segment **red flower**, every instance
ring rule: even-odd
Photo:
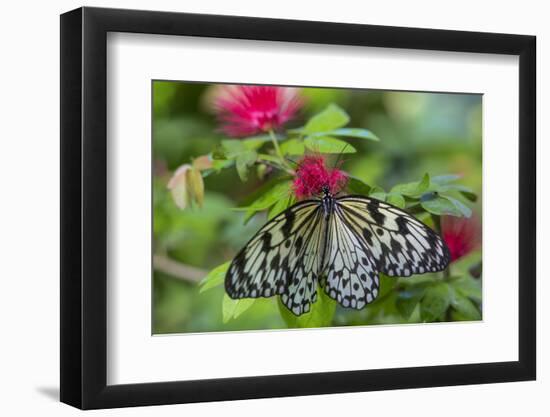
[[[294,117],[303,104],[302,99],[298,96],[295,88],[268,86],[238,85],[225,85],[217,87],[213,94],[213,108],[217,115],[223,132],[232,137],[244,137],[271,130],[277,130]]]
[[[443,238],[449,249],[452,261],[456,260],[466,255],[478,247],[481,242],[481,229],[478,220],[474,218],[461,218],[449,216],[442,217],[442,232]]]
[[[323,190],[323,187],[328,187],[331,194],[335,194],[345,187],[347,180],[347,176],[343,171],[336,169],[327,169],[325,165],[325,161],[322,156],[310,155],[304,157],[299,163],[295,178],[293,182],[293,189],[296,196],[299,199],[305,198],[320,194]]]

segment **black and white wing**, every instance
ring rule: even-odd
[[[335,204],[335,209],[329,220],[327,231],[327,244],[324,256],[324,273],[320,279],[321,286],[329,297],[335,300],[343,306],[357,309],[361,309],[377,297],[379,289],[379,278],[375,260],[369,248],[367,248],[360,234],[356,232],[354,228],[347,224],[338,213],[339,208]]]
[[[446,268],[450,260],[450,254],[446,245],[440,236],[427,226],[417,219],[399,208],[378,200],[361,196],[345,196],[336,199],[336,205],[335,214],[344,225],[360,238],[367,252],[371,254],[372,260],[377,270],[391,276],[400,276],[405,277],[415,274],[440,271]]]
[[[233,299],[246,298],[269,297],[280,294],[282,302],[295,314],[299,315],[309,311],[317,296],[317,282],[321,268],[319,255],[324,245],[325,224],[320,200],[308,200],[294,205],[272,219],[258,231],[232,261],[225,278],[225,288],[228,295]]]

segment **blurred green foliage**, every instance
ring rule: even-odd
[[[244,141],[229,139],[219,132],[215,118],[207,109],[206,100],[209,84],[155,81],[153,85],[153,155],[154,250],[156,255],[192,268],[188,275],[163,268],[155,268],[153,279],[153,333],[169,333],[404,323],[469,320],[481,320],[481,250],[476,250],[454,262],[446,273],[427,274],[404,278],[390,278],[382,275],[380,293],[376,301],[359,311],[342,308],[321,293],[317,303],[319,308],[297,319],[276,298],[233,301],[224,293],[223,280],[228,262],[266,220],[293,203],[294,199],[289,193],[289,177],[272,177],[266,167],[272,157],[262,148],[271,139],[266,135]],[[439,227],[439,215],[470,216],[472,207],[479,219],[481,212],[481,180],[481,95],[306,88],[301,91],[307,100],[299,118],[289,124],[290,139],[280,143],[281,152],[294,161],[308,149],[335,154],[333,162],[340,157],[343,169],[350,174],[349,192],[371,195],[412,211],[431,227]],[[177,167],[210,153],[217,159],[212,169],[203,172],[205,193],[203,206],[181,209],[176,206],[167,185]],[[257,164],[264,157],[267,165]]]

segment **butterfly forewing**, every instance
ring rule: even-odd
[[[228,270],[225,281],[226,292],[231,298],[266,297],[281,295],[281,299],[286,306],[297,315],[307,312],[316,298],[317,279],[319,271],[317,254],[322,252],[323,225],[322,210],[318,199],[296,204],[275,217],[259,230],[233,260]]]

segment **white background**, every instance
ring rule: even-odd
[[[517,252],[518,210],[515,204],[500,211],[502,195],[506,194],[511,201],[517,201],[518,167],[518,57],[509,56],[397,50],[234,40],[214,40],[129,34],[111,34],[108,39],[108,225],[108,384],[117,384],[316,372],[507,361],[517,361],[517,295],[518,291]],[[150,190],[151,79],[212,80],[322,86],[389,88],[421,91],[472,92],[483,93],[483,180],[484,240],[483,263],[484,273],[483,322],[424,325],[321,329],[305,331],[239,332],[151,337]],[[346,351],[335,360],[326,361],[326,351]],[[508,222],[507,240],[502,239],[502,226]],[[208,357],[208,366],[202,361],[200,357]],[[219,61],[228,62],[220,68]],[[312,73],[311,68],[323,68]]]
[[[78,412],[56,402],[58,387],[58,292],[59,253],[58,249],[59,171],[58,141],[59,123],[59,37],[58,14],[82,4],[72,1],[60,1],[55,3],[35,2],[7,3],[2,10],[2,86],[0,97],[2,129],[2,149],[0,162],[2,193],[1,219],[3,288],[0,305],[3,335],[0,346],[1,396],[0,408],[4,415],[72,415]],[[305,19],[394,25],[536,34],[538,38],[538,72],[539,202],[539,213],[550,212],[548,196],[542,194],[543,184],[549,180],[550,167],[541,167],[549,148],[541,139],[549,135],[548,121],[542,119],[550,93],[548,83],[540,75],[548,74],[550,31],[545,18],[544,2],[530,1],[515,2],[509,6],[504,2],[461,1],[448,4],[437,1],[362,2],[342,0],[325,4],[319,1],[312,3],[279,0],[275,2],[206,0],[200,2],[134,1],[88,1],[88,5]],[[550,340],[550,307],[543,297],[550,289],[543,270],[539,268],[538,292],[539,332],[538,382],[395,391],[160,407],[94,412],[100,415],[222,415],[226,416],[291,415],[306,411],[318,416],[351,413],[378,415],[462,416],[467,415],[548,415],[549,408],[545,395],[550,389],[550,367],[547,358]],[[539,257],[541,261],[549,249],[550,221],[539,215]]]

